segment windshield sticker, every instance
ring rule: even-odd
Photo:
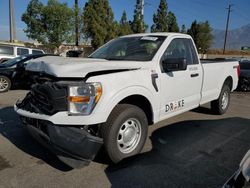
[[[184,107],[184,100],[182,100],[178,101],[172,102],[166,105],[165,108],[166,108],[165,111],[166,113],[178,110],[179,109]]]
[[[140,39],[142,40],[146,40],[153,41],[157,41],[158,39],[158,37],[153,37],[145,36]]]

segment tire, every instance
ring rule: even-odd
[[[230,89],[228,85],[224,85],[221,91],[220,95],[218,99],[211,102],[211,107],[212,111],[216,114],[221,115],[225,113],[226,113],[227,110],[229,106],[230,102],[230,93],[231,93]]]
[[[145,114],[141,109],[136,106],[128,104],[120,104],[115,107],[108,119],[106,123],[103,124],[101,130],[104,141],[104,145],[108,155],[112,162],[117,163],[123,159],[140,153],[145,143],[147,137],[148,129],[148,123],[147,118]]]
[[[11,87],[11,82],[9,78],[5,76],[1,76],[0,74],[0,93],[5,92],[7,92]]]

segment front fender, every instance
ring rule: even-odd
[[[159,107],[157,104],[157,102],[154,97],[152,92],[148,89],[144,87],[140,86],[129,86],[131,87],[124,88],[122,89],[110,96],[105,96],[101,102],[100,100],[100,105],[96,110],[94,113],[103,114],[104,117],[102,118],[104,121],[105,122],[108,118],[110,114],[117,104],[124,99],[130,96],[135,95],[140,95],[146,98],[150,103],[154,114],[153,115],[154,119],[152,120],[154,121],[157,119],[159,114],[157,114]]]

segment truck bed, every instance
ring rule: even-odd
[[[211,63],[221,63],[234,62],[238,60],[233,59],[218,58],[216,58],[214,59],[200,59],[200,61],[202,64]]]
[[[202,93],[202,97],[201,104],[208,103],[206,102],[212,101],[218,98],[221,91],[221,88],[226,78],[231,77],[233,82],[232,85],[231,91],[232,89],[232,91],[236,89],[238,80],[237,70],[236,69],[239,64],[238,61],[229,59],[208,59],[204,60],[201,60],[202,65],[203,69],[203,80]]]

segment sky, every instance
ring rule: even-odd
[[[229,4],[233,4],[230,20],[229,29],[235,29],[245,25],[250,24],[250,0],[212,0],[208,1],[202,0],[167,0],[168,10],[173,12],[176,16],[179,27],[184,23],[188,29],[194,20],[200,21],[202,22],[208,20],[212,28],[225,30],[227,14],[227,8]],[[23,30],[26,26],[21,20],[21,16],[25,11],[30,0],[14,0],[14,5],[17,39],[24,41],[29,41],[28,40]],[[120,20],[123,10],[127,12],[128,19],[131,20],[133,19],[133,14],[136,0],[110,0],[110,4],[113,10],[116,20]],[[9,40],[9,19],[8,4],[9,0],[0,0],[0,40]],[[151,26],[153,21],[152,20],[153,15],[157,10],[160,0],[145,0],[145,21],[147,25]],[[74,0],[58,0],[61,2],[66,2],[69,6],[73,8]],[[82,10],[87,0],[79,0],[79,5]],[[47,0],[39,0],[46,5]]]

